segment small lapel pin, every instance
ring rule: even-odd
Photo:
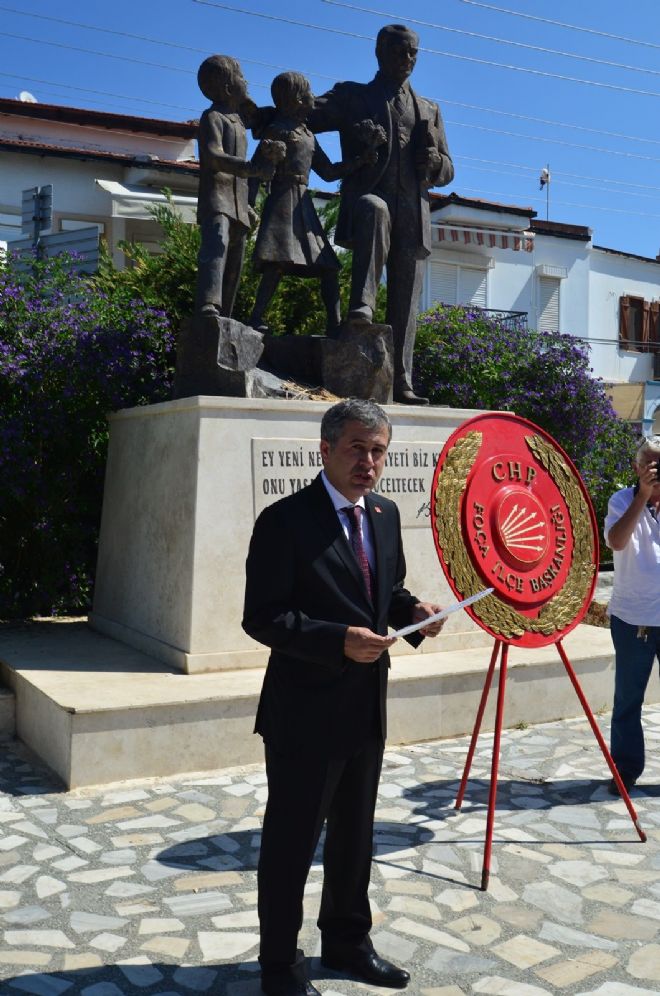
[[[374,509],[375,512],[380,514],[382,511],[381,507],[375,504]]]

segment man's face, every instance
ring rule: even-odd
[[[660,452],[646,451],[640,454],[638,461],[635,465],[635,470],[638,477],[642,477],[648,469],[652,466],[658,467],[658,461],[660,461]],[[660,500],[660,475],[653,487],[651,498],[655,501]]]
[[[389,80],[401,86],[411,74],[414,68],[418,52],[418,41],[413,35],[403,35],[399,37],[392,37],[382,44],[377,53],[379,67],[384,76]]]
[[[325,473],[331,484],[345,497],[352,502],[370,493],[382,474],[389,442],[387,426],[374,430],[366,427],[358,421],[348,421],[342,434],[334,445],[325,440],[321,440],[320,447]]]

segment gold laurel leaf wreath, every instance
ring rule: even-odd
[[[507,639],[522,636],[526,632],[540,633],[547,636],[564,629],[571,623],[582,606],[596,569],[593,562],[594,542],[588,506],[575,477],[559,453],[539,436],[528,436],[525,440],[532,453],[552,477],[568,508],[573,532],[574,546],[571,568],[561,591],[546,604],[535,619],[518,612],[494,593],[485,597],[472,607],[472,611],[492,631]],[[467,434],[456,442],[448,454],[437,482],[434,500],[436,534],[449,574],[464,597],[477,593],[482,587],[482,580],[472,563],[463,540],[460,522],[460,502],[468,477],[482,443],[482,434],[476,431]]]

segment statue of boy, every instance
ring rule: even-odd
[[[284,143],[286,154],[276,167],[264,206],[253,257],[254,269],[262,273],[250,325],[260,331],[268,331],[264,323],[264,314],[284,274],[320,278],[321,295],[327,314],[327,334],[333,338],[338,334],[340,323],[339,263],[320,222],[308,189],[309,175],[311,168],[325,181],[340,180],[367,162],[374,162],[377,154],[368,148],[347,162],[331,163],[305,122],[315,104],[308,79],[299,73],[291,71],[280,74],[272,81],[271,92],[275,108],[270,121],[262,131],[264,137],[254,157],[260,157],[263,142],[276,141]]]
[[[249,203],[248,178],[268,179],[286,150],[281,143],[265,142],[251,161],[246,161],[247,145],[246,128],[243,114],[250,105],[246,83],[239,63],[229,56],[212,55],[201,64],[198,71],[198,84],[202,93],[213,103],[201,115],[198,134],[200,172],[197,217],[201,232],[195,307],[197,313],[231,317],[243,261],[246,237],[254,216]]]

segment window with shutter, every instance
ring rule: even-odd
[[[649,307],[649,351],[656,353],[660,350],[660,301],[651,301]]]
[[[436,261],[432,261],[430,271],[430,300],[432,304],[438,302],[448,305],[472,305],[483,308],[487,308],[487,270]]]
[[[628,296],[621,296],[619,303],[619,343],[624,348],[628,346],[630,338],[630,318],[629,314],[630,308],[630,300]]]
[[[430,275],[430,304],[441,303],[447,305],[454,305],[458,303],[458,269],[456,265],[441,262],[433,260],[431,264]]]
[[[651,316],[649,304],[644,299],[625,295],[620,298],[619,317],[619,344],[622,349],[630,350],[647,351],[652,334],[651,325]]]
[[[487,308],[487,271],[470,268],[459,267],[459,304],[469,304],[483,308]]]
[[[559,329],[560,307],[560,280],[553,277],[539,277],[539,303],[537,328],[541,331],[555,331]]]

